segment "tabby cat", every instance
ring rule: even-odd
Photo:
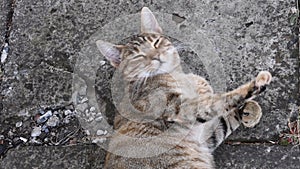
[[[196,75],[183,73],[180,63],[180,58],[176,49],[163,33],[154,16],[148,8],[144,7],[141,13],[141,34],[125,45],[116,45],[99,40],[96,44],[100,51],[121,74],[124,85],[124,94],[117,104],[119,114],[115,116],[114,127],[116,132],[112,137],[109,144],[109,151],[106,157],[105,168],[109,169],[166,168],[210,169],[215,167],[212,154],[213,150],[241,124],[247,127],[252,127],[258,123],[262,114],[260,106],[252,99],[264,90],[271,80],[271,74],[266,71],[260,72],[255,79],[232,91],[222,94],[216,94],[205,79]]]

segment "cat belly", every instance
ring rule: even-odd
[[[224,140],[219,138],[223,138],[222,131],[221,133],[219,129],[218,128],[219,121],[218,118],[215,118],[205,123],[197,123],[192,127],[191,131],[187,137],[188,140],[196,142],[202,148],[207,148],[208,153],[209,152],[211,152]]]

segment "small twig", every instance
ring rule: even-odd
[[[76,130],[70,133],[62,139],[61,140],[57,142],[58,141],[54,142],[51,140],[50,140],[53,145],[57,146],[63,144],[64,144],[68,141],[71,139],[69,138],[71,138],[76,134],[78,133],[79,129]]]
[[[298,112],[299,114],[297,120],[297,131],[298,143],[300,146],[300,107],[298,107]],[[297,0],[297,2],[298,2],[298,1]]]

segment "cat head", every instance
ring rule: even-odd
[[[99,40],[96,42],[97,46],[100,51],[113,66],[121,70],[126,77],[131,80],[150,77],[155,76],[160,74],[171,73],[176,70],[180,69],[180,59],[178,53],[176,49],[168,39],[168,38],[163,35],[163,32],[156,19],[152,12],[146,7],[144,7],[141,12],[141,34],[137,35],[133,40],[125,45],[117,45]]]

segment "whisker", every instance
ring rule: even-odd
[[[144,79],[144,81],[143,85],[147,85],[146,84],[148,77],[147,75]]]
[[[136,87],[136,93],[138,93],[141,89],[141,88],[147,84],[147,81],[149,77],[151,78],[154,72],[152,71],[151,71],[150,67],[145,68],[147,69],[141,70],[147,74],[148,75],[144,77],[140,77],[137,79],[138,85],[136,85],[137,89]]]

